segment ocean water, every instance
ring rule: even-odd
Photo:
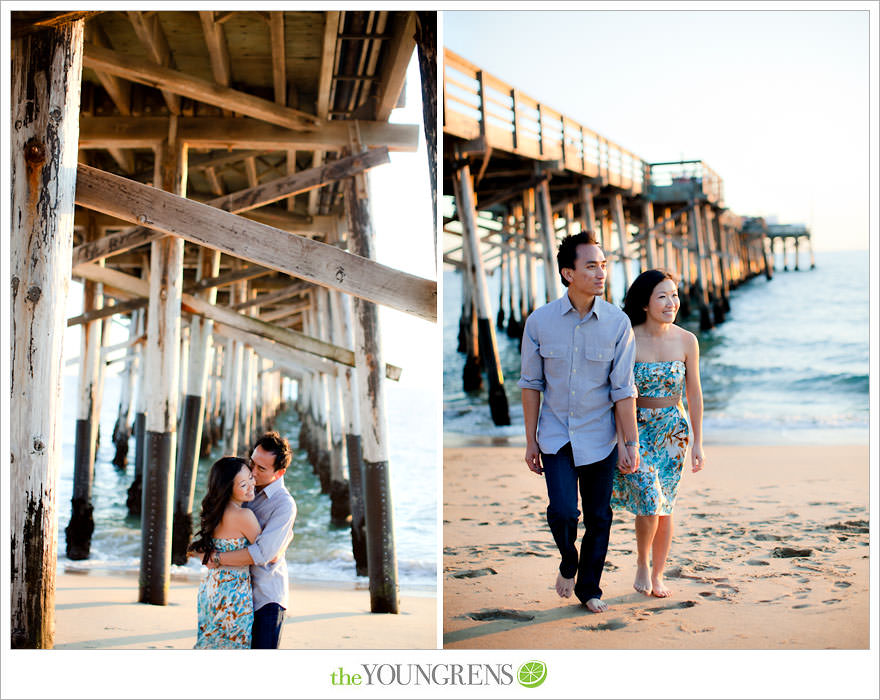
[[[698,335],[701,354],[700,370],[704,397],[704,441],[708,443],[797,444],[867,444],[869,432],[869,259],[865,252],[816,252],[816,269],[777,270],[771,282],[758,276],[731,292],[731,310],[724,323],[706,332],[699,332],[696,314],[681,324]],[[443,412],[445,443],[524,444],[520,391],[517,387],[520,360],[518,342],[496,328],[512,426],[495,427],[489,413],[485,381],[481,392],[465,393],[462,388],[463,355],[456,351],[462,287],[458,273],[447,270],[444,274],[444,349]],[[491,298],[497,312],[499,275],[489,278]],[[616,294],[620,293],[621,276],[618,270],[614,276]]]
[[[425,421],[425,388],[386,381],[386,407],[394,525],[400,587],[413,594],[431,594],[436,588],[437,497],[435,488],[412,489],[413,482],[429,486],[437,480],[436,420]],[[59,487],[59,565],[87,569],[138,570],[141,541],[139,518],[129,518],[125,501],[133,476],[133,437],[129,449],[130,464],[125,472],[118,471],[111,461],[115,453],[112,431],[116,415],[120,383],[117,375],[107,376],[101,414],[100,445],[96,461],[93,497],[95,528],[89,560],[73,562],[66,558],[64,529],[69,523],[73,476],[75,405],[79,377],[69,372],[64,379],[64,418],[63,459]],[[368,578],[356,576],[348,528],[330,527],[330,497],[320,492],[320,483],[307,461],[305,452],[295,447],[300,425],[297,413],[291,407],[276,418],[275,428],[289,439],[294,450],[293,460],[283,479],[298,505],[294,539],[287,551],[289,574],[294,582],[330,582],[366,588]],[[200,460],[194,506],[196,519],[210,465],[223,454],[217,446],[211,455]],[[172,566],[172,574],[197,576],[201,565],[194,559],[185,566]]]

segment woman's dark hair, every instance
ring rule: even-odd
[[[649,303],[653,291],[658,284],[667,279],[671,280],[677,285],[675,278],[668,272],[658,269],[651,269],[642,273],[633,281],[626,294],[623,307],[623,311],[630,319],[632,327],[645,323],[647,315],[645,310]]]
[[[248,462],[242,458],[234,457],[223,457],[212,465],[208,478],[206,492],[201,504],[200,527],[190,547],[191,551],[204,552],[203,563],[207,563],[213,548],[213,532],[219,526],[231,496],[235,479],[243,467],[249,467]]]

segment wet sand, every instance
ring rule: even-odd
[[[554,589],[559,557],[545,520],[546,494],[543,478],[528,472],[521,447],[447,447],[444,452],[444,648],[624,649],[866,649],[869,643],[868,446],[706,446],[707,465],[702,473],[691,474],[687,461],[675,511],[675,532],[666,575],[671,598],[647,597],[633,590],[636,555],[633,515],[616,511],[602,585],[608,612],[591,614],[574,599],[560,599]]]

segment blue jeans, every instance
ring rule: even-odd
[[[610,506],[614,472],[617,464],[617,446],[604,459],[593,464],[578,466],[574,464],[570,442],[554,454],[541,454],[548,494],[547,521],[562,558],[559,570],[563,577],[570,578],[577,576],[574,591],[577,598],[583,603],[592,598],[601,598],[602,592],[599,585],[606,557],[612,519],[612,510]],[[576,544],[579,513],[578,506],[578,489],[580,493],[585,530],[578,555]]]
[[[252,629],[252,649],[277,649],[280,643],[281,631],[285,613],[285,609],[276,603],[267,603],[254,612],[254,617]]]

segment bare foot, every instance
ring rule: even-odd
[[[665,598],[671,596],[671,592],[665,585],[662,576],[651,576],[652,588],[651,595],[660,598]]]
[[[637,571],[633,586],[636,591],[644,595],[648,596],[652,594],[652,586],[650,572],[647,566],[641,566],[637,566]]]
[[[556,590],[559,596],[563,598],[568,598],[572,595],[575,583],[575,578],[564,578],[561,573],[559,573],[556,582]]]
[[[587,609],[594,613],[599,613],[604,612],[608,610],[608,605],[599,598],[591,598],[586,601],[585,605]]]

